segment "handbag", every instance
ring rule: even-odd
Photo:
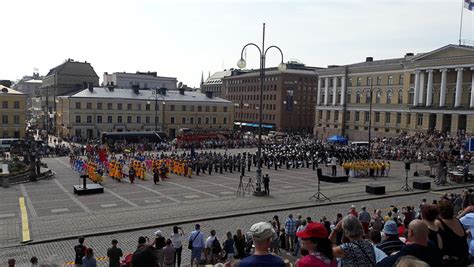
[[[195,237],[191,240],[189,240],[188,247],[188,249],[192,250],[193,248],[193,243],[197,237],[200,233],[199,231],[198,231]]]

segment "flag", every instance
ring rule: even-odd
[[[473,11],[474,9],[474,0],[464,0],[464,8],[469,9],[467,10]]]

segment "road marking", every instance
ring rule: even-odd
[[[100,206],[104,208],[107,208],[119,206],[117,204],[113,203],[109,203],[107,204],[101,204]]]
[[[200,193],[210,196],[214,198],[218,198],[218,196],[212,194],[196,189],[186,186],[175,183],[168,181],[167,183],[173,184],[173,185],[184,188],[190,190]]]
[[[123,197],[112,190],[111,189],[109,190],[105,191],[110,193],[121,200],[134,207],[138,207],[138,205]]]
[[[16,216],[16,214],[14,213],[0,213],[0,218],[7,218]]]
[[[22,243],[31,241],[30,234],[28,218],[27,210],[25,204],[25,199],[24,197],[20,197],[19,200],[20,209],[21,213],[22,231]]]
[[[154,193],[162,197],[164,197],[173,201],[178,202],[176,203],[180,203],[182,202],[172,197],[167,196],[164,194],[151,188],[149,188],[145,186],[138,184],[136,185],[144,189]]]
[[[61,184],[59,182],[57,179],[55,179],[53,180],[62,191],[74,202],[80,207],[87,213],[91,213],[92,211],[81,202],[71,193]]]
[[[51,209],[52,214],[53,213],[58,213],[71,211],[67,208],[59,208],[57,209]]]
[[[22,184],[20,185],[20,189],[22,193],[22,194],[26,201],[26,205],[29,211],[32,218],[38,218],[38,216],[36,211],[34,208],[33,204],[32,204],[27,191],[24,185]]]
[[[288,186],[290,185],[286,186],[283,186],[281,187],[287,189],[294,188],[294,186]]]
[[[146,203],[158,203],[162,201],[158,199],[147,200],[149,199],[143,201]]]
[[[201,196],[197,195],[186,195],[182,197],[189,199],[199,198]]]
[[[235,192],[223,191],[224,192],[219,192],[220,194],[225,195],[231,195],[235,194]]]

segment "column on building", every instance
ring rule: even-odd
[[[327,76],[325,79],[325,90],[324,105],[328,105],[328,101],[329,87],[329,79]]]
[[[345,105],[346,89],[346,78],[344,75],[341,79],[341,96],[340,105]],[[473,72],[473,82],[474,80],[474,70]]]
[[[441,77],[441,83],[440,94],[439,103],[439,107],[444,107],[446,102],[447,81],[447,69],[442,69],[440,70],[442,74]]]
[[[413,104],[414,106],[418,105],[419,101],[419,94],[420,76],[420,71],[418,70],[416,71],[415,72],[415,84],[414,95]]]
[[[336,105],[337,95],[337,77],[334,77],[333,80],[333,94],[332,105],[334,106]]]
[[[424,99],[425,75],[425,71],[421,71],[420,73],[419,90],[419,99],[418,103],[421,105],[425,104],[424,103]]]
[[[470,68],[471,72],[471,87],[470,104],[470,108],[474,108],[474,67],[472,67]]]
[[[461,106],[462,94],[462,90],[463,72],[463,68],[456,68],[457,73],[457,77],[455,95],[455,100],[454,107],[459,107]]]
[[[320,78],[318,78],[318,82],[317,95],[317,105],[319,106],[321,103],[321,83],[322,79]]]
[[[432,105],[432,101],[433,83],[433,70],[427,70],[428,74],[427,88],[426,93],[426,106],[428,107]]]

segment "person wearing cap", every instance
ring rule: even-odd
[[[376,246],[383,251],[388,255],[390,255],[399,251],[404,245],[404,243],[399,239],[398,228],[397,224],[394,220],[390,220],[385,223],[383,230],[384,236],[385,234],[385,239],[379,244]]]
[[[152,244],[155,248],[159,265],[162,266],[164,260],[163,249],[166,245],[166,240],[162,235],[161,229],[154,232],[155,236],[155,239],[153,243]]]
[[[251,226],[250,231],[252,235],[253,242],[255,246],[255,251],[254,255],[245,258],[239,263],[239,267],[284,267],[286,266],[283,260],[279,257],[272,255],[268,252],[269,250],[270,244],[275,233],[271,224],[267,222],[260,222]]]
[[[332,245],[328,238],[328,232],[326,228],[322,223],[313,222],[308,224],[303,230],[296,233],[297,237],[301,239],[303,248],[307,249],[310,254],[305,256],[296,262],[296,267],[333,267],[338,266],[333,256],[332,249]]]

